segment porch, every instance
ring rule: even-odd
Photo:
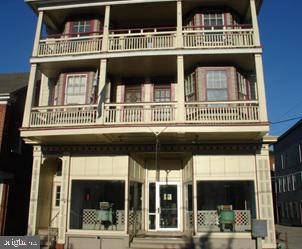
[[[176,102],[158,103],[154,102],[150,103],[105,103],[101,108],[96,105],[87,105],[36,107],[32,108],[30,118],[30,127],[40,127],[77,126],[98,125],[102,124],[107,125],[121,125],[150,124],[169,124],[171,125],[184,122],[190,124],[210,124],[212,125],[236,123],[253,123],[260,122],[259,115],[259,108],[258,101],[228,101],[222,102],[188,102],[184,104],[185,112],[184,117],[178,116],[179,106]],[[102,118],[99,118],[101,113],[103,113]]]
[[[237,48],[255,48],[254,31],[250,25],[237,25],[235,26],[230,26],[216,27],[209,30],[204,27],[197,26],[183,27],[181,35],[181,40],[182,46],[177,45],[177,36],[176,27],[158,28],[127,29],[109,30],[108,41],[106,42],[107,46],[102,47],[105,38],[101,35],[96,34],[77,37],[65,35],[54,35],[40,40],[37,57],[61,56],[72,55],[95,54],[102,52],[119,52],[142,51],[174,50],[178,48],[189,49],[214,49]]]

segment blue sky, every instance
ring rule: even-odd
[[[301,18],[302,0],[265,0],[260,15],[260,27],[262,44],[264,49],[264,68],[266,83],[266,90],[269,119],[272,122],[289,119],[295,117],[302,116],[302,76],[302,65],[301,61],[302,55],[302,36],[301,27],[302,23]],[[36,18],[30,8],[21,0],[12,0],[8,1],[2,1],[0,9],[1,10],[0,21],[2,24],[2,30],[0,42],[0,73],[15,72],[24,72],[29,70],[29,59],[32,48],[36,22]],[[279,135],[299,120],[271,125],[271,135]]]

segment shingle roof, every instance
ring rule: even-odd
[[[11,73],[7,74],[0,74],[0,94],[7,93],[12,93],[27,86],[28,83],[29,73]]]

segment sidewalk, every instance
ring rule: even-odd
[[[276,231],[284,233],[285,232],[287,232],[288,235],[289,249],[301,249],[302,247],[302,227],[296,227],[286,226],[276,225]]]

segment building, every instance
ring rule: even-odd
[[[25,235],[27,232],[27,226],[29,203],[32,161],[32,155],[31,146],[25,145],[20,137],[19,127],[21,128],[26,94],[26,90],[29,73],[15,73],[13,74],[0,74],[0,235]]]
[[[276,202],[278,217],[278,223],[285,225],[302,226],[302,119],[278,138],[278,142],[274,144],[275,160],[275,178],[274,176]]]
[[[61,248],[123,248],[150,248],[150,243],[158,243],[166,249],[176,242],[184,243],[183,236],[193,237],[191,243],[206,244],[210,248],[255,248],[255,242],[251,236],[251,220],[256,218],[268,220],[268,235],[263,242],[263,248],[275,248],[275,238],[269,162],[268,137],[269,126],[267,117],[261,47],[257,17],[262,1],[254,0],[213,0],[209,1],[177,0],[83,1],[27,0],[28,5],[38,14],[37,28],[34,42],[28,91],[21,136],[29,143],[34,144],[34,156],[28,234],[43,234],[49,227],[57,236],[56,245]]]

